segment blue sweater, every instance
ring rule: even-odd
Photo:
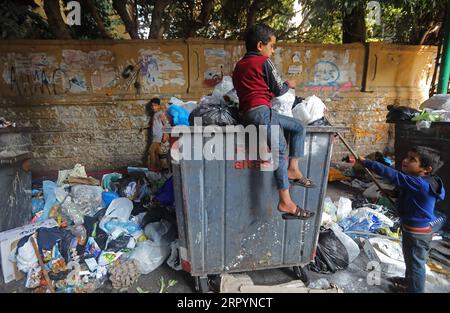
[[[366,167],[382,177],[387,179],[393,184],[400,187],[400,191],[397,206],[399,216],[402,224],[413,227],[428,227],[433,220],[435,220],[434,211],[436,202],[444,200],[445,196],[445,189],[442,180],[436,176],[411,176],[376,162],[366,159],[363,163]]]

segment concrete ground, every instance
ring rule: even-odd
[[[381,275],[380,285],[372,285],[368,284],[368,277],[369,271],[366,270],[369,259],[362,250],[358,256],[347,269],[331,274],[319,274],[315,272],[307,270],[307,274],[311,283],[320,278],[324,278],[341,288],[346,293],[382,293],[389,292],[388,286],[385,275]],[[187,273],[183,271],[176,271],[171,269],[166,263],[154,271],[146,275],[141,275],[137,282],[127,290],[114,290],[109,282],[105,282],[103,286],[96,291],[99,293],[115,293],[122,292],[137,293],[139,288],[143,292],[157,293],[160,289],[160,280],[162,276],[166,282],[171,279],[178,281],[175,286],[168,288],[166,292],[173,293],[191,293],[195,292],[193,278]],[[297,279],[291,268],[261,270],[247,273],[255,284],[260,285],[271,285],[285,283]],[[331,197],[333,201],[337,200],[340,196],[345,196],[351,199],[358,194],[357,190],[339,183],[333,183],[328,185],[327,196]],[[450,279],[442,275],[435,274],[439,277],[437,284],[427,284],[426,292],[450,292]],[[4,285],[0,278],[0,293],[13,293],[30,292],[25,286],[25,281],[13,282]]]

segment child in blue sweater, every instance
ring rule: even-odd
[[[366,167],[397,186],[399,190],[397,208],[402,228],[402,247],[406,268],[405,277],[394,277],[389,280],[393,283],[391,289],[398,292],[424,293],[426,274],[425,267],[432,238],[432,228],[430,224],[435,219],[434,210],[436,202],[444,200],[445,196],[445,190],[442,180],[433,174],[443,165],[437,151],[426,147],[418,146],[409,150],[406,157],[402,162],[401,172],[376,162],[360,158],[360,162]]]

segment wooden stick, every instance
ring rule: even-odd
[[[39,264],[43,272],[44,276],[45,279],[51,292],[51,293],[55,293],[55,290],[50,279],[46,270],[45,267],[44,263],[40,254],[38,250],[38,248],[33,236],[32,235],[30,239],[34,249],[36,255],[38,259]]]
[[[359,160],[359,156],[356,153],[350,146],[348,143],[338,131],[337,133],[336,133],[342,142],[355,158],[355,159]],[[363,167],[367,174],[369,174],[369,175],[378,188],[379,188],[381,192],[383,189],[382,187],[375,177],[371,171],[364,166]],[[395,208],[395,203],[392,198],[388,195],[386,195],[386,196],[391,203]]]

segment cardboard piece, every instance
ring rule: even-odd
[[[255,285],[251,279],[247,274],[225,274],[227,273],[221,275],[221,279],[220,292],[223,293],[344,293],[339,287],[333,285],[328,289],[315,289],[306,287],[301,280],[296,280],[282,284],[272,285]]]
[[[17,269],[14,262],[12,262],[8,259],[11,252],[17,246],[17,242],[22,238],[29,235],[33,234],[37,229],[42,227],[49,228],[58,226],[57,222],[51,218],[46,220],[5,231],[0,233],[0,248],[1,266],[3,274],[4,279],[4,283],[8,283],[16,279],[21,279],[22,275]]]

